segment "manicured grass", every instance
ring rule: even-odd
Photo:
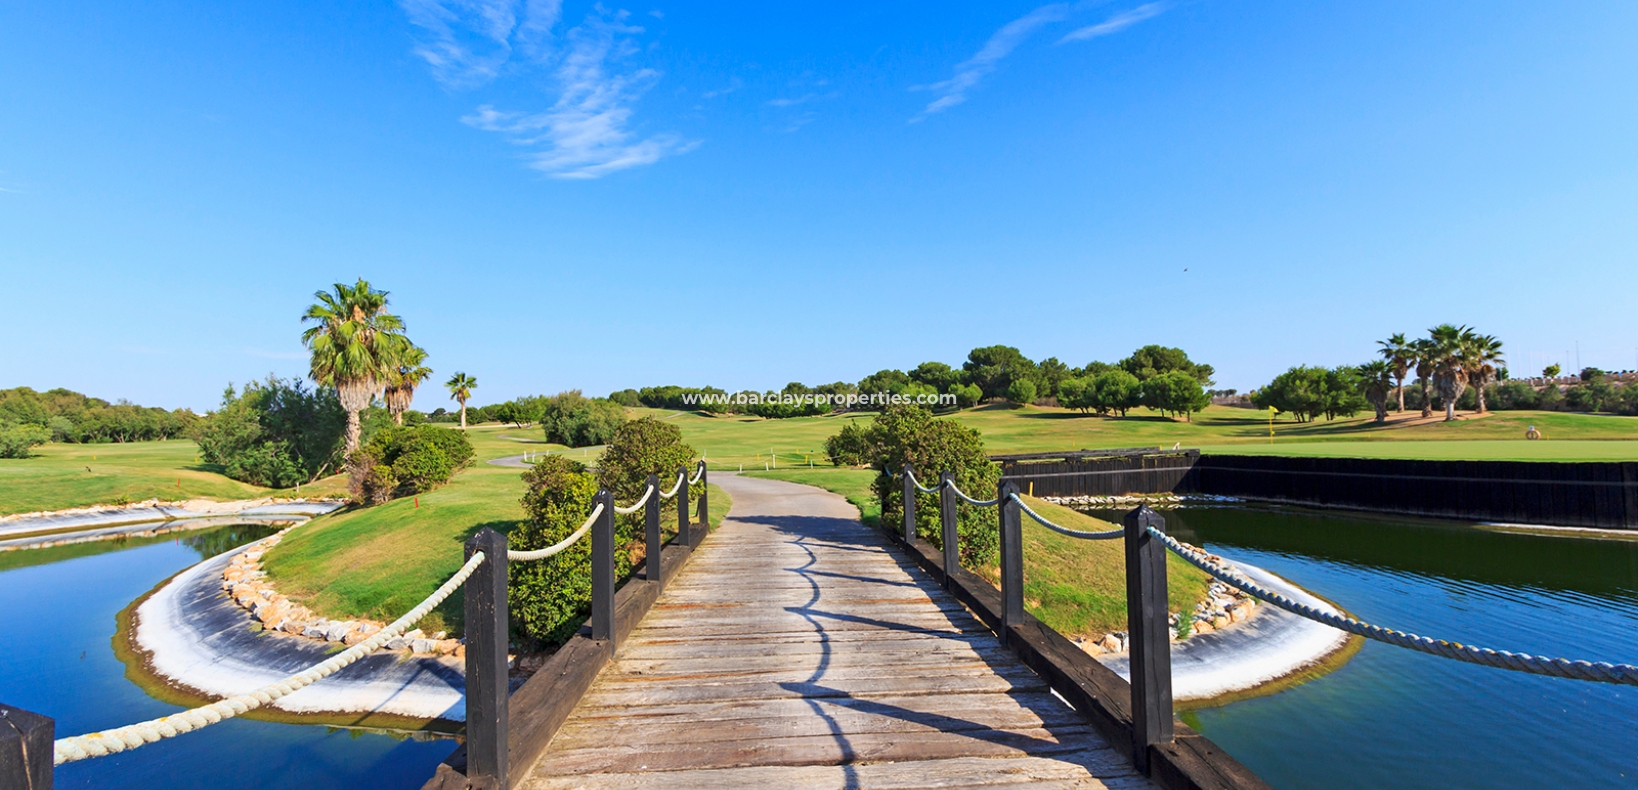
[[[165,500],[201,499],[222,500],[246,499],[272,495],[295,496],[295,491],[269,489],[232,480],[219,473],[219,468],[198,461],[198,446],[189,439],[118,444],[49,444],[34,449],[32,458],[0,460],[0,515],[142,501],[153,498]],[[302,488],[302,495],[321,496],[345,491],[345,480],[337,475]]]
[[[1035,616],[1064,635],[1097,638],[1112,631],[1126,630],[1125,566],[1122,540],[1089,541],[1064,536],[1046,529],[1026,516],[1023,521],[1026,608]],[[879,524],[880,510],[870,490],[874,471],[832,468],[745,472],[746,476],[775,479],[819,487],[843,495],[860,510],[867,523]],[[1206,599],[1208,579],[1204,573],[1168,553],[1168,597],[1171,611],[1193,611],[1194,605]],[[1031,508],[1061,526],[1084,531],[1104,531],[1115,526],[1082,513],[1027,496]],[[999,568],[991,567],[976,570],[993,584],[999,584]]]
[[[526,518],[519,501],[525,489],[519,469],[486,464],[487,460],[521,453],[523,447],[545,451],[552,446],[531,446],[507,440],[508,436],[528,436],[526,432],[500,426],[478,426],[468,432],[478,452],[475,465],[459,473],[446,485],[416,499],[407,498],[368,508],[355,508],[321,517],[293,531],[269,554],[264,566],[280,592],[302,601],[315,611],[332,618],[364,617],[390,622],[424,598],[462,565],[464,540],[486,526],[505,534]],[[458,593],[439,607],[421,627],[426,631],[458,629],[462,603]],[[718,524],[732,503],[727,493],[711,485],[711,519]]]
[[[1398,452],[1408,457],[1544,460],[1638,460],[1638,417],[1525,411],[1504,412],[1447,423],[1437,420],[1404,422],[1397,416],[1387,425],[1378,425],[1368,416],[1308,423],[1277,419],[1272,453],[1293,446],[1292,454],[1326,454],[1320,443],[1336,447],[1335,454],[1378,451],[1356,449],[1361,444],[1406,443]],[[1223,453],[1244,446],[1247,452],[1270,452],[1269,447],[1269,424],[1266,414],[1239,408],[1211,407],[1188,423],[1138,409],[1126,418],[1089,416],[1065,409],[997,405],[960,411],[948,417],[980,431],[991,453],[1015,453],[1144,446],[1210,447]],[[665,417],[683,429],[685,440],[708,455],[713,469],[762,469],[766,465],[782,469],[824,464],[823,442],[850,420],[870,420],[869,414],[772,420],[640,409],[632,411]],[[1547,436],[1545,441],[1524,443],[1524,432],[1533,424]]]

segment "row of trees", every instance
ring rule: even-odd
[[[46,440],[75,443],[118,443],[169,439],[187,435],[200,417],[185,409],[170,410],[154,407],[143,407],[124,401],[113,403],[62,388],[39,392],[27,387],[0,390],[0,426],[33,426],[44,429]],[[32,435],[41,435],[39,431],[32,431]]]
[[[1471,385],[1474,389],[1478,413],[1487,411],[1486,389],[1505,376],[1505,362],[1502,342],[1493,336],[1479,334],[1470,327],[1444,323],[1429,329],[1427,337],[1410,340],[1400,332],[1378,343],[1379,353],[1393,380],[1400,413],[1405,410],[1405,381],[1413,370],[1422,390],[1422,416],[1432,416],[1432,391],[1436,390],[1444,407],[1446,421],[1454,420],[1457,402]]]

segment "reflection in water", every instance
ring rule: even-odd
[[[1638,688],[1539,677],[1454,662],[1368,641],[1359,655],[1335,673],[1272,696],[1186,714],[1184,718],[1278,788],[1635,787],[1638,779]],[[1466,525],[1293,508],[1202,507],[1164,513],[1170,532],[1231,559],[1258,564],[1336,602],[1360,619],[1437,638],[1546,655],[1638,664],[1638,542],[1500,533]]]

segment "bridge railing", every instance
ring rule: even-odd
[[[1273,606],[1330,627],[1395,646],[1454,660],[1527,673],[1597,682],[1638,686],[1638,666],[1553,658],[1465,645],[1386,628],[1311,607],[1262,587],[1206,553],[1166,534],[1164,518],[1145,505],[1126,513],[1122,528],[1103,531],[1080,531],[1057,524],[1031,509],[1012,480],[1002,479],[993,499],[980,500],[958,488],[952,472],[942,472],[935,486],[922,485],[911,466],[897,471],[883,470],[902,481],[902,540],[913,547],[917,542],[917,494],[939,495],[942,579],[948,589],[961,571],[957,523],[957,502],[996,508],[1000,540],[999,631],[1008,640],[1026,623],[1022,516],[1027,516],[1049,530],[1080,540],[1124,540],[1130,661],[1129,698],[1133,762],[1140,771],[1150,775],[1153,747],[1171,742],[1174,736],[1170,650],[1171,632],[1165,556],[1168,550],[1219,580]]]
[[[695,544],[694,517],[702,530],[709,530],[708,470],[702,460],[691,477],[686,467],[679,468],[670,491],[661,491],[657,475],[649,475],[643,492],[631,506],[616,506],[613,493],[600,488],[585,523],[558,544],[537,550],[511,550],[506,537],[486,527],[465,542],[465,564],[434,592],[394,622],[362,642],[306,670],[254,691],[174,714],[110,730],[54,739],[55,722],[49,717],[0,704],[0,788],[50,789],[55,765],[118,753],[206,727],[261,707],[344,669],[403,633],[461,587],[465,585],[466,777],[473,786],[509,787],[509,653],[508,568],[511,562],[534,562],[554,556],[590,536],[592,588],[591,639],[605,643],[611,656],[617,639],[614,516],[644,510],[646,550],[644,580],[662,586],[661,556],[665,545],[660,525],[664,500],[678,500],[678,542],[690,546]],[[703,483],[697,515],[689,508],[689,485]]]

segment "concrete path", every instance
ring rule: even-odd
[[[964,787],[1147,788],[1151,785],[955,600],[889,548],[883,536],[857,522],[857,511],[839,496],[806,486],[718,473],[712,481],[733,496],[732,511],[632,634],[534,766],[522,766],[526,789],[575,788]]]

